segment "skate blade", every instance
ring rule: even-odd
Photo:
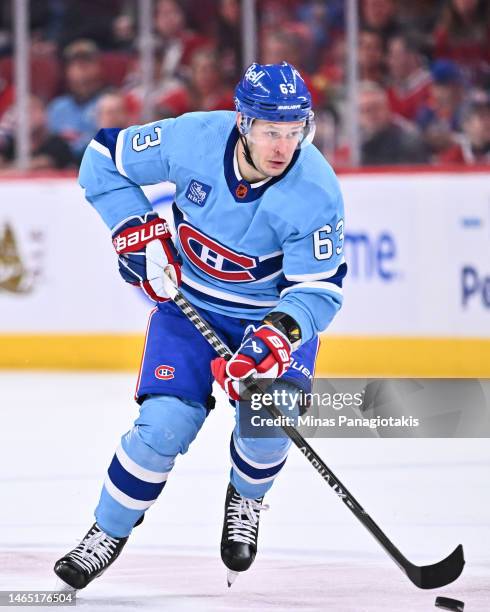
[[[228,587],[231,587],[239,573],[239,572],[234,571],[232,570],[228,570],[227,573],[227,581]]]
[[[70,593],[76,593],[77,589],[74,588],[62,580],[61,578],[57,577],[54,590],[57,592]]]

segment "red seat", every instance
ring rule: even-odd
[[[122,84],[130,68],[132,62],[134,58],[131,54],[122,52],[105,52],[101,54],[101,61],[106,83],[114,87],[120,87]]]
[[[61,70],[59,62],[54,56],[31,56],[30,69],[31,89],[32,93],[40,97],[45,101],[49,101],[59,93],[59,89],[61,76]],[[9,83],[13,83],[14,79],[14,62],[12,57],[0,58],[0,77],[4,79]]]

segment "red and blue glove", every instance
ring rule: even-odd
[[[222,357],[214,359],[211,364],[212,375],[232,400],[240,400],[239,386],[240,381],[254,374],[256,378],[275,379],[281,377],[289,367],[292,349],[291,344],[286,336],[274,327],[269,325],[263,325],[256,329],[252,326],[247,328],[241,346],[228,362]]]
[[[167,274],[177,287],[181,282],[181,260],[171,239],[171,234],[166,221],[162,219],[154,212],[149,212],[142,216],[134,216],[126,219],[113,229],[113,245],[118,255],[119,271],[124,280],[129,283],[140,286],[149,298],[157,302],[167,301],[169,297],[164,288],[163,279],[163,274]]]

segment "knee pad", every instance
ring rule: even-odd
[[[234,442],[238,449],[249,459],[261,463],[272,463],[283,460],[286,457],[291,446],[291,441],[288,437],[266,438],[235,438]]]
[[[171,396],[161,395],[153,395],[144,400],[140,409],[140,414],[135,423],[142,440],[156,452],[162,455],[172,457],[186,453],[190,444],[194,439],[203,424],[207,414],[206,408],[199,403]]]

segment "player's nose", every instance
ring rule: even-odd
[[[274,149],[276,153],[278,153],[282,155],[286,154],[290,146],[290,144],[287,139],[288,138],[282,137],[276,140]]]

